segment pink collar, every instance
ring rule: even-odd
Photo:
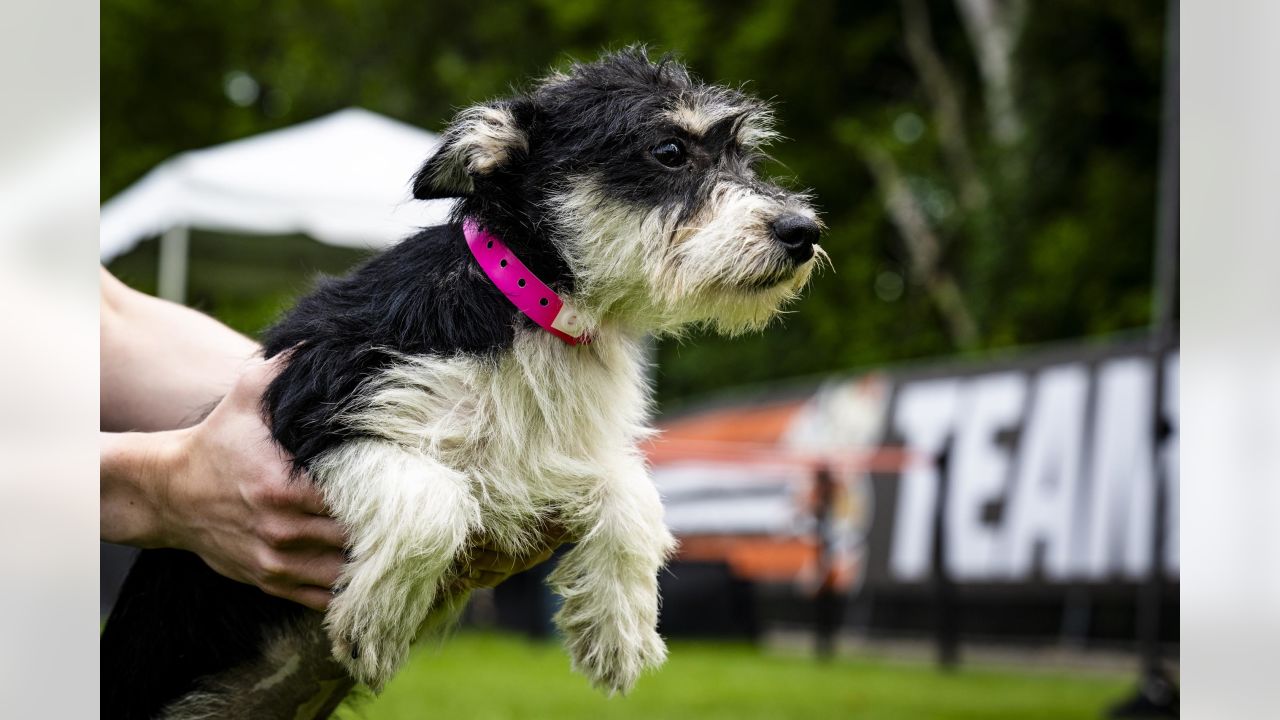
[[[469,248],[482,269],[500,291],[521,311],[538,325],[570,345],[590,343],[591,337],[585,334],[585,324],[577,311],[528,269],[500,239],[479,226],[474,220],[468,218],[463,221],[463,231]]]

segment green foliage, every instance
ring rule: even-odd
[[[943,674],[931,667],[862,660],[839,660],[823,665],[809,658],[776,656],[752,646],[724,643],[674,642],[667,665],[642,679],[633,693],[625,698],[604,698],[570,670],[567,656],[553,643],[533,643],[509,636],[462,633],[439,648],[418,650],[404,671],[374,701],[342,711],[343,720],[391,720],[442,717],[515,720],[633,718],[759,720],[835,718],[871,718],[877,720],[939,720],[1090,719],[1100,717],[1106,705],[1124,696],[1128,681],[1112,678],[969,669]]]
[[[980,350],[1137,328],[1148,322],[1164,4],[1083,0],[1031,4],[1014,63],[1026,132],[1012,147],[991,142],[975,55],[952,3],[928,1],[934,45],[958,92],[967,141],[988,194],[983,204],[966,207],[944,152],[928,95],[905,47],[901,5],[830,0],[605,2],[600,0],[473,3],[460,0],[280,0],[276,2],[110,0],[102,6],[102,189],[108,198],[172,154],[292,124],[354,104],[437,131],[461,105],[499,94],[549,67],[636,41],[676,52],[707,79],[738,84],[778,102],[782,133],[793,139],[777,147],[771,172],[813,189],[830,230],[824,240],[834,264],[779,326],[764,335],[732,339],[705,337],[660,346],[660,396],[668,400],[735,384],[955,352]],[[865,148],[877,148],[894,160],[941,242],[940,270],[954,278],[976,326],[975,343],[957,343],[927,285],[913,274],[907,245],[884,209],[883,192],[865,162]],[[193,263],[207,308],[249,330],[262,327],[315,264],[273,275],[261,255],[270,243],[234,245],[240,259],[217,270]],[[232,72],[252,76],[260,91],[243,106],[231,102],[224,88]]]

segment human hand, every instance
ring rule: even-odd
[[[260,397],[279,369],[279,359],[271,361],[257,361],[242,374],[231,390],[204,421],[188,430],[174,431],[159,503],[161,546],[186,549],[199,555],[212,569],[229,578],[257,586],[269,594],[295,601],[316,610],[324,610],[332,598],[332,590],[344,562],[345,533],[341,525],[327,514],[320,492],[304,477],[290,477],[288,459],[273,440],[261,414]]]
[[[484,542],[470,550],[465,562],[461,564],[454,590],[468,590],[478,588],[493,588],[514,574],[528,570],[548,560],[559,546],[569,539],[567,531],[559,525],[548,525],[541,531],[539,544],[528,552],[521,555],[514,555],[502,552],[492,542]]]

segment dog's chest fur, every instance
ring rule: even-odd
[[[621,331],[605,327],[586,345],[572,347],[538,329],[518,329],[510,349],[495,356],[402,356],[360,388],[358,403],[339,420],[363,436],[373,437],[425,455],[464,476],[481,514],[477,528],[488,540],[511,552],[522,551],[539,538],[531,536],[543,519],[561,520],[587,501],[613,466],[635,451],[635,443],[646,435],[647,391],[641,343]]]

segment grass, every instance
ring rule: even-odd
[[[590,689],[583,678],[570,672],[568,659],[556,644],[531,642],[505,635],[462,633],[439,649],[421,649],[381,696],[344,713],[344,719],[391,720],[446,717],[485,720],[612,718],[731,720],[805,718],[862,718],[878,720],[969,720],[1098,718],[1105,707],[1129,690],[1129,679],[974,669],[945,674],[928,667],[864,660],[838,660],[824,666],[805,658],[777,656],[745,644],[673,642],[669,663],[660,671],[645,677],[630,697],[609,699]]]

